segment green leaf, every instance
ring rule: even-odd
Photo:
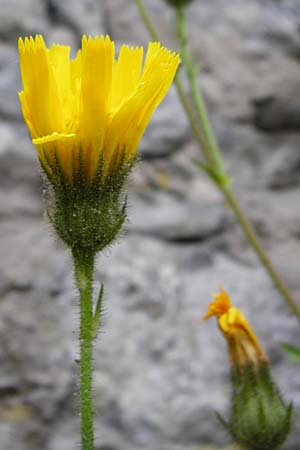
[[[97,336],[98,331],[100,326],[101,318],[102,306],[102,302],[104,294],[104,285],[102,282],[100,289],[98,297],[94,314],[93,318],[92,331],[92,336],[94,340]]]
[[[291,361],[295,363],[300,363],[300,347],[295,346],[287,343],[280,343],[281,349],[282,349],[290,360]]]

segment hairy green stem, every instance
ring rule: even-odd
[[[185,21],[185,9],[184,5],[179,5],[177,9],[177,33],[180,46],[182,60],[183,64],[186,69],[190,85],[192,98],[197,116],[197,120],[195,119],[194,112],[190,105],[188,97],[185,93],[181,82],[177,76],[175,80],[175,86],[190,123],[194,135],[205,158],[208,165],[206,172],[211,174],[210,178],[214,182],[224,195],[232,211],[243,230],[248,241],[256,253],[273,282],[294,315],[299,319],[300,317],[300,311],[294,298],[282,279],[273,266],[260,243],[252,226],[237,200],[228,182],[229,178],[224,168],[219,148],[213,131],[210,123],[203,98],[198,86],[195,68],[191,57],[188,51],[188,42]],[[135,0],[141,16],[147,29],[152,38],[159,41],[159,36],[145,7],[142,0]],[[219,181],[225,180],[224,184]]]
[[[86,254],[84,252],[73,250],[73,254],[76,284],[80,294],[80,397],[81,419],[81,428],[82,450],[94,450],[93,412],[92,397],[92,360],[93,324],[92,280],[94,265],[94,255]]]

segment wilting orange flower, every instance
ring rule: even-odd
[[[258,339],[249,323],[241,311],[231,305],[230,297],[224,289],[221,289],[220,293],[214,295],[215,300],[209,305],[208,310],[203,319],[206,320],[213,316],[217,316],[218,324],[227,342],[230,356],[233,366],[242,368],[249,364],[256,366],[261,362],[267,361],[267,357]]]
[[[74,59],[70,59],[70,47],[53,44],[48,50],[41,35],[34,37],[19,39],[20,64],[23,89],[19,94],[24,118],[38,152],[41,162],[49,175],[59,164],[71,182],[80,160],[83,165],[85,174],[89,181],[93,179],[101,156],[104,174],[108,175],[117,168],[120,161],[130,162],[135,157],[138,145],[153,112],[165,96],[173,80],[180,60],[178,55],[169,51],[158,43],[150,43],[143,65],[143,47],[134,48],[123,45],[116,61],[114,44],[108,36],[92,37],[83,36],[81,48]]]

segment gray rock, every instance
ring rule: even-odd
[[[23,219],[21,229],[18,221],[2,223],[0,236],[2,253],[6,257],[1,259],[0,293],[1,297],[0,312],[0,333],[1,337],[0,356],[2,363],[0,382],[1,398],[0,413],[12,431],[15,448],[24,448],[31,443],[31,448],[39,447],[47,434],[45,424],[55,418],[59,406],[72,391],[75,372],[73,331],[75,328],[72,304],[74,300],[68,282],[69,269],[66,263],[66,255],[56,249],[45,225],[33,220],[27,222]]]
[[[2,219],[14,218],[24,218],[34,216],[32,215],[41,217],[43,213],[42,196],[42,190],[37,161],[36,152],[28,136],[24,126],[14,125],[3,122],[0,125],[0,135],[1,133],[0,145],[0,215]]]
[[[6,120],[8,119],[13,120],[21,118],[21,112],[20,103],[18,97],[18,93],[21,89],[19,70],[19,64],[17,48],[17,38],[14,43],[4,43],[0,44],[0,118]]]
[[[181,148],[183,144],[186,140],[189,134],[189,127],[184,112],[174,88],[172,88],[168,93],[166,98],[154,113],[150,123],[141,142],[140,149],[141,154],[145,157],[159,157],[166,156]]]
[[[281,151],[276,152],[270,160],[268,165],[266,169],[267,186],[274,190],[288,189],[290,188],[297,187],[300,183],[300,154],[299,149],[291,145],[282,148]]]
[[[83,1],[77,0],[67,0],[62,2],[58,0],[48,0],[48,14],[52,22],[56,24],[58,23],[72,29],[79,36],[83,34],[90,34],[94,35],[103,33],[104,31],[103,25],[102,8],[101,2],[97,2],[96,0],[87,0]]]
[[[130,232],[140,233],[159,237],[168,240],[186,242],[191,241],[204,240],[223,231],[226,225],[225,213],[219,202],[213,204],[205,201],[199,202],[179,202],[177,198],[167,193],[162,192],[155,194],[150,192],[138,197],[131,197],[129,209],[130,210],[129,227]],[[193,216],[193,220],[188,219]]]
[[[300,103],[297,99],[289,98],[278,99],[275,97],[270,96],[256,100],[254,103],[254,121],[257,127],[266,131],[278,132],[282,130],[296,130],[300,129]]]
[[[31,35],[44,32],[48,25],[47,14],[47,3],[39,0],[28,0],[25,2],[22,0],[1,0],[0,37],[4,40],[11,40],[15,45],[16,41],[16,36]]]
[[[63,45],[68,45],[71,49],[71,57],[75,56],[78,49],[81,45],[81,40],[78,36],[77,32],[67,27],[63,24],[54,24],[48,31],[46,35],[46,43],[49,47],[53,42],[55,43],[59,43]]]
[[[298,387],[296,366],[285,367],[282,371],[283,356],[278,350],[278,344],[284,337],[296,343],[300,333],[295,320],[287,315],[282,303],[263,271],[256,267],[250,268],[217,252],[208,260],[205,266],[197,264],[194,257],[192,267],[188,261],[191,247],[196,253],[195,245],[189,247],[171,246],[153,239],[129,237],[112,250],[108,258],[102,257],[99,266],[100,270],[96,277],[104,281],[106,286],[104,329],[96,346],[94,396],[96,404],[96,428],[99,432],[99,448],[104,444],[117,449],[122,448],[111,435],[118,430],[122,430],[130,448],[168,448],[168,443],[175,442],[185,449],[196,448],[206,441],[224,444],[226,440],[224,433],[214,422],[214,409],[226,414],[229,386],[228,382],[229,366],[224,342],[214,322],[202,323],[201,319],[211,298],[211,294],[222,285],[232,294],[232,299],[238,307],[242,307],[254,326],[266,349],[274,359],[274,374],[289,400]],[[69,434],[70,421],[61,421],[54,442]],[[64,450],[71,450],[75,438],[64,442]],[[197,245],[199,256],[207,251],[205,246]],[[289,373],[289,383],[286,382],[287,369]],[[251,285],[246,282],[251,277]]]
[[[108,27],[114,39],[118,42],[126,42],[132,45],[142,44],[144,45],[153,39],[151,39],[140,18],[135,2],[128,0],[104,0]],[[174,40],[172,38],[173,13],[163,0],[146,0],[144,3],[150,12],[152,17],[155,17],[158,22],[159,35],[162,43],[169,46]]]
[[[228,290],[234,303],[246,313],[270,357],[275,377],[288,400],[293,399],[296,412],[300,404],[298,367],[289,363],[280,349],[279,342],[300,343],[299,327],[274,289],[229,210],[225,209],[219,192],[191,162],[200,156],[173,88],[156,113],[141,143],[141,153],[145,160],[135,168],[130,185],[128,233],[117,245],[99,257],[95,278],[95,288],[105,281],[105,305],[102,331],[95,346],[95,374],[94,391],[97,450],[211,450],[230,442],[213,417],[216,410],[226,415],[229,396],[229,367],[225,344],[214,322],[203,323],[201,319],[213,293],[222,286]],[[0,450],[74,450],[80,444],[77,385],[78,367],[74,360],[78,358],[78,302],[72,279],[72,268],[67,252],[55,242],[47,223],[43,222],[43,198],[35,150],[23,125],[17,95],[20,86],[16,37],[42,32],[48,44],[54,41],[78,47],[81,33],[109,32],[118,47],[123,43],[146,46],[149,38],[132,0],[37,1],[3,0],[1,4],[0,87],[0,318]],[[299,30],[300,12],[298,0],[262,1],[227,0],[193,1],[188,10],[191,51],[200,67],[199,80],[233,185],[270,256],[297,298],[300,292],[299,273],[300,238],[299,183],[299,106],[296,94],[299,90]],[[145,0],[164,44],[173,49],[177,48],[174,32],[174,13],[163,0]],[[299,434],[295,431],[284,450],[299,450]]]

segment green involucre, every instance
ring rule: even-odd
[[[59,238],[70,248],[88,254],[95,254],[113,242],[119,233],[126,218],[126,198],[123,187],[133,163],[124,163],[124,157],[109,177],[104,177],[103,160],[99,161],[98,168],[92,183],[86,178],[83,163],[80,163],[78,171],[74,173],[72,183],[68,180],[62,170],[58,159],[55,167],[46,167],[41,163],[46,175],[47,194],[46,198],[48,216]]]
[[[272,379],[268,363],[264,362],[257,368],[250,364],[241,371],[238,369],[232,369],[232,398],[230,419],[227,423],[223,418],[219,417],[222,423],[238,444],[250,450],[279,450],[289,434],[291,425],[292,405],[285,404],[279,390]]]

